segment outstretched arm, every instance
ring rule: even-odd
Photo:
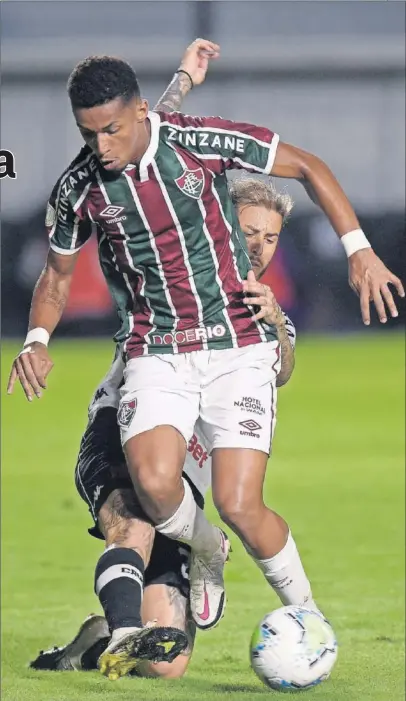
[[[388,284],[393,284],[402,298],[405,294],[401,281],[389,271],[372,249],[361,229],[359,222],[352,206],[340,185],[326,164],[316,156],[286,143],[278,143],[274,162],[269,174],[280,178],[293,178],[302,183],[311,199],[323,210],[339,238],[341,239],[349,259],[349,284],[360,296],[362,317],[366,325],[370,324],[370,301],[374,302],[381,323],[387,322],[385,302],[392,316],[396,317],[398,312]]]
[[[176,72],[173,77],[170,83],[154,108],[157,111],[167,112],[180,111],[183,100],[193,87],[191,81],[186,73]]]
[[[212,42],[202,39],[196,39],[186,50],[178,70],[175,73],[169,85],[154,108],[157,111],[171,112],[180,110],[183,100],[193,87],[200,85],[204,82],[208,68],[209,60],[218,58],[219,54],[219,46]]]
[[[61,318],[69,295],[69,291],[73,273],[79,252],[69,255],[61,255],[50,249],[45,267],[34,289],[31,306],[27,339],[21,352],[14,360],[9,379],[7,391],[11,395],[17,378],[20,382],[27,398],[31,402],[34,394],[39,398],[46,387],[46,379],[53,366],[52,360],[49,355],[47,345],[49,338],[55,329]]]

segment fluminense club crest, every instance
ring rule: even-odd
[[[175,181],[178,187],[183,193],[196,200],[200,198],[202,194],[204,186],[204,173],[202,168],[198,168],[193,170],[188,169],[184,170],[183,174],[178,178]]]
[[[137,406],[137,399],[135,398],[128,401],[121,402],[119,410],[117,416],[117,422],[121,428],[128,428],[136,412]]]

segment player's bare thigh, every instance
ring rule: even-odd
[[[184,438],[177,429],[169,425],[162,425],[131,437],[123,446],[129,472],[137,495],[143,507],[154,523],[158,524],[168,519],[178,507],[183,494],[182,477],[182,470],[186,455],[186,443]]]
[[[146,567],[150,558],[155,535],[155,529],[147,519],[140,506],[137,498],[133,490],[124,488],[115,490],[110,494],[101,508],[98,517],[98,524],[106,542],[106,547],[114,546],[131,548],[140,554]]]
[[[192,654],[196,630],[190,611],[189,600],[183,596],[177,587],[170,586],[163,584],[151,584],[145,588],[142,609],[142,615],[143,623],[156,619],[159,626],[173,626],[186,632],[189,642],[187,649],[182,653],[171,663],[163,662],[159,663],[141,662],[136,670],[143,676],[171,678],[181,677],[185,672]]]
[[[187,443],[193,434],[194,425],[199,413],[199,387],[188,357],[169,355],[146,356],[129,360],[124,371],[125,384],[121,389],[121,398],[117,418],[129,473],[136,492],[144,509],[155,524],[166,521],[177,509],[183,497],[182,473]]]

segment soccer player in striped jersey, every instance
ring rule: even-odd
[[[223,570],[230,545],[221,530],[209,524],[195,502],[189,486],[181,477],[186,448],[199,415],[212,457],[213,499],[223,519],[233,528],[257,562],[267,562],[285,549],[289,536],[286,524],[262,503],[262,486],[275,420],[276,379],[280,366],[280,345],[275,324],[265,325],[253,309],[260,292],[254,289],[249,259],[227,185],[226,170],[238,168],[301,181],[311,197],[321,206],[349,255],[350,281],[360,293],[364,320],[368,322],[371,295],[382,321],[386,316],[383,298],[394,315],[397,311],[387,282],[395,284],[402,293],[401,284],[375,255],[361,230],[352,206],[327,166],[317,157],[285,143],[270,129],[220,119],[151,112],[141,95],[134,71],[126,62],[108,56],[89,58],[77,65],[69,80],[68,89],[74,117],[87,145],[59,179],[49,201],[46,220],[50,241],[48,261],[34,292],[28,333],[23,350],[13,363],[8,392],[19,378],[27,397],[40,396],[52,364],[46,345],[62,314],[79,248],[97,231],[101,265],[123,324],[115,340],[125,342],[125,382],[117,418],[129,472],[142,506],[161,534],[188,543],[192,549],[191,574],[191,609],[197,625],[206,629],[218,623],[225,606]],[[140,631],[138,619],[126,624],[136,637]],[[243,293],[253,301],[247,306]]]
[[[89,532],[92,536],[106,539],[106,547],[131,548],[142,554],[145,563],[144,592],[142,603],[142,618],[144,623],[156,619],[158,626],[168,626],[187,633],[188,645],[175,659],[156,662],[131,658],[126,667],[132,675],[171,678],[184,676],[192,654],[196,627],[190,614],[188,573],[190,552],[188,548],[159,534],[154,538],[155,531],[145,520],[131,484],[121,447],[116,415],[119,403],[119,388],[123,381],[124,364],[118,352],[108,373],[96,389],[89,407],[89,422],[82,440],[76,468],[76,484],[79,494],[88,506],[95,525]],[[277,193],[273,186],[255,178],[244,178],[234,182],[231,192],[247,242],[250,257],[255,275],[260,279],[275,253],[282,224],[289,214],[293,204],[289,195]],[[66,645],[41,652],[30,664],[33,669],[68,671],[103,669],[103,662],[112,641],[109,625],[105,617],[92,614],[85,619],[73,640]],[[279,387],[288,381],[294,369],[295,326],[280,309],[269,287],[265,286],[261,290],[263,294],[262,310],[267,321],[276,325],[281,346],[281,369],[276,380]],[[211,483],[211,460],[205,445],[205,439],[197,425],[188,446],[183,472],[191,487],[197,504],[203,509],[205,495]],[[299,561],[299,569],[285,581],[279,557],[273,580],[268,571],[268,580],[283,603],[314,606],[309,582]],[[106,603],[105,595],[101,589],[98,593],[102,605]],[[126,603],[119,598],[116,605],[121,608]],[[289,562],[288,552],[282,557]]]

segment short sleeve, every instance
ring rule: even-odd
[[[169,114],[165,113],[160,113],[161,127],[165,133],[165,139],[170,143],[172,142],[193,153],[199,159],[205,162],[208,168],[217,173],[230,169],[239,168],[264,174],[270,174],[275,159],[279,136],[269,129],[242,122],[235,122],[216,117],[193,117],[174,112]]]
[[[83,210],[80,206],[79,200],[83,199],[83,195],[73,198],[66,193],[67,188],[63,176],[54,187],[47,205],[46,213],[45,224],[49,237],[50,248],[59,254],[68,255],[75,253],[83,246],[90,237],[92,233],[93,226],[89,217],[83,214]]]

